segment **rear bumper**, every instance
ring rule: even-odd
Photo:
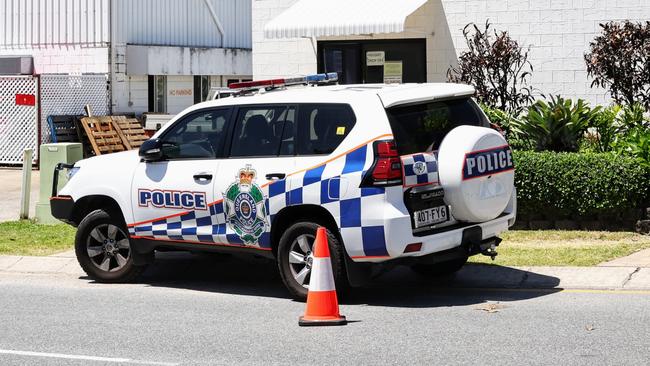
[[[467,241],[467,234],[472,232],[473,241],[480,242],[497,236],[508,229],[514,221],[515,217],[514,213],[502,215],[495,219],[484,223],[456,225],[452,227],[441,229],[441,231],[425,236],[404,235],[404,233],[388,231],[387,249],[390,256],[389,258],[382,258],[385,260],[389,259],[413,257],[420,257],[457,248]],[[408,245],[414,243],[421,243],[421,249],[415,252],[403,253]],[[391,223],[391,225],[410,225],[410,218],[403,218],[401,224]],[[368,261],[382,261],[378,258],[374,260],[371,257]]]
[[[350,256],[354,262],[382,262],[402,258],[422,257],[436,254],[469,245],[477,245],[486,240],[497,237],[515,223],[517,206],[516,199],[515,191],[503,214],[492,220],[480,223],[466,223],[456,222],[452,225],[435,229],[429,232],[414,233],[411,227],[411,216],[403,205],[395,204],[389,204],[385,205],[383,222],[387,255],[374,257],[368,256]],[[419,244],[420,250],[405,253],[408,244]],[[467,253],[471,255],[477,253]]]
[[[54,196],[50,198],[50,204],[51,212],[52,216],[59,220],[69,224],[73,224],[72,219],[72,215],[74,207],[74,201],[72,197],[68,196]]]

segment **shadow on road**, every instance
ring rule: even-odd
[[[341,304],[363,304],[396,307],[429,307],[456,306],[482,303],[486,301],[511,301],[522,300],[544,296],[558,291],[559,279],[513,268],[494,265],[467,265],[454,276],[433,279],[425,279],[415,274],[406,267],[400,266],[377,277],[364,287],[351,289],[346,297],[341,299]],[[157,254],[156,262],[141,276],[139,282],[157,287],[166,287],[218,293],[270,297],[291,299],[280,278],[275,263],[267,259],[245,257],[175,252]],[[543,284],[537,289],[525,289],[521,286],[530,275],[535,276],[536,283]]]

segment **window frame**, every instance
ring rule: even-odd
[[[162,134],[157,138],[162,142],[164,142],[166,136],[170,134],[173,129],[182,123],[186,122],[188,119],[192,119],[197,115],[220,110],[226,110],[226,115],[224,125],[224,134],[225,132],[224,142],[219,150],[211,157],[181,158],[170,158],[164,157],[163,161],[173,161],[196,160],[212,160],[224,158],[226,152],[225,147],[229,144],[233,114],[233,108],[230,106],[220,106],[218,107],[210,107],[198,109],[191,112],[180,118],[162,132]]]

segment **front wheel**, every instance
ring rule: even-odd
[[[81,222],[78,228],[75,240],[75,250],[78,262],[84,271],[93,279],[100,282],[129,282],[133,280],[143,272],[146,266],[138,266],[133,263],[133,254],[129,237],[123,224],[120,220],[113,217],[103,210],[95,210],[86,216]]]
[[[287,229],[282,236],[279,243],[277,256],[280,275],[285,285],[295,299],[300,300],[305,300],[307,296],[313,259],[313,248],[317,228],[321,225],[311,222],[298,222]],[[340,294],[346,290],[348,286],[343,259],[344,261],[342,245],[333,233],[327,228],[327,235],[334,278],[337,291]]]

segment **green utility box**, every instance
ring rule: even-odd
[[[44,144],[40,146],[39,161],[40,177],[39,200],[36,206],[36,218],[38,222],[45,224],[51,224],[60,223],[51,215],[49,199],[52,193],[52,189],[55,166],[59,163],[73,164],[83,158],[83,151],[81,143],[54,143],[50,144]],[[67,178],[65,174],[65,169],[59,173],[58,188],[58,192],[67,182]]]

